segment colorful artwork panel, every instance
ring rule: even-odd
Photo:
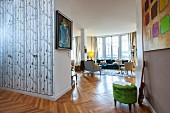
[[[152,30],[148,29],[146,31],[146,40],[150,40],[151,38],[151,31]]]
[[[170,0],[149,0],[149,5],[147,0],[141,0],[142,2],[142,25],[143,31],[142,29],[143,35],[143,39],[144,51],[149,51],[162,49],[166,49],[170,48]]]
[[[160,6],[158,7],[160,7],[160,11],[162,11],[164,8],[164,0],[160,0],[159,2]]]
[[[155,22],[157,23],[153,24],[152,29],[152,34],[153,38],[160,36],[159,35],[159,22]]]
[[[149,6],[149,0],[146,0],[145,3],[145,12],[148,10]]]
[[[157,15],[158,10],[157,5],[158,7],[158,2],[156,1],[152,7],[151,10],[151,19],[153,20]]]
[[[150,19],[149,12],[148,12],[145,17],[145,21],[146,27],[149,23]]]
[[[163,34],[167,32],[168,30],[169,32],[170,26],[170,16],[168,15],[167,15],[161,19],[160,24],[160,33]]]
[[[168,7],[169,1],[170,0],[163,0],[166,2],[164,4],[166,9],[167,5]]]
[[[159,0],[159,1],[160,6],[159,4],[160,9],[160,13],[162,11],[168,6],[169,0]]]

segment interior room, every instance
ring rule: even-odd
[[[135,113],[169,113],[170,90],[169,89],[170,70],[168,70],[170,51],[170,4],[169,0],[0,0],[0,91],[0,113],[31,113],[35,112],[46,113]]]

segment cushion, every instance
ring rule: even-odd
[[[119,63],[116,62],[111,63],[117,65]]]
[[[101,59],[99,59],[101,60],[97,59],[96,62],[96,63],[100,64],[101,61],[105,61]]]
[[[123,63],[128,62],[128,60],[122,60],[122,64],[125,64]]]
[[[107,60],[106,61],[107,64],[112,64],[114,62],[110,59],[109,59]]]
[[[103,61],[100,61],[100,64],[107,64]]]
[[[98,63],[94,63],[94,66],[98,66]]]

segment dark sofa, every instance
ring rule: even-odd
[[[102,62],[105,61],[106,61],[107,64],[112,64],[112,63],[116,61],[114,60],[108,59],[106,60],[102,59],[98,59],[97,58],[96,63],[100,64],[101,62],[102,60]]]
[[[128,62],[128,60],[122,60],[122,64],[125,64],[123,63]]]
[[[114,60],[109,59],[105,61],[107,62],[105,63],[110,64],[114,64],[112,63],[116,61]]]
[[[116,63],[112,63],[116,61],[115,60],[107,59],[108,60],[98,59],[97,58],[96,63],[97,63],[101,66],[99,67],[102,67],[102,69],[119,69],[119,67]],[[102,64],[101,61],[105,61],[106,63],[107,64]]]
[[[115,60],[107,59],[108,60],[99,59],[101,60],[97,59],[96,61],[100,66],[101,67],[103,68],[101,69],[119,69],[119,67],[117,63],[113,63],[116,61]],[[128,62],[128,60],[122,60],[122,64],[125,64],[123,63]],[[101,61],[106,61],[106,64],[101,64]]]
[[[103,64],[101,65],[102,69],[119,69],[119,67],[117,63],[113,63],[115,64]]]
[[[103,61],[105,60],[101,59],[98,59],[97,58],[96,63],[100,64],[102,60]]]

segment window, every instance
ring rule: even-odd
[[[111,59],[111,37],[106,37],[106,51],[105,49],[106,53],[106,59]]]
[[[97,46],[98,50],[98,58],[101,59],[103,58],[103,45],[102,41],[103,43],[102,38],[97,38],[97,44],[98,48]]]
[[[110,36],[102,38],[98,38],[97,40],[98,52],[98,59],[112,59],[116,60],[119,59],[123,59],[130,60],[129,47],[129,41],[128,34],[124,34],[126,35],[122,35],[112,36],[114,37]]]
[[[118,53],[119,49],[118,51],[119,47],[119,37],[118,36],[114,36],[113,38],[112,36],[112,59],[116,60],[117,59],[119,58]]]
[[[129,48],[128,35],[123,35],[121,38],[122,45],[121,43],[122,47],[120,48],[122,48],[121,53],[121,59],[128,59],[129,61]]]

